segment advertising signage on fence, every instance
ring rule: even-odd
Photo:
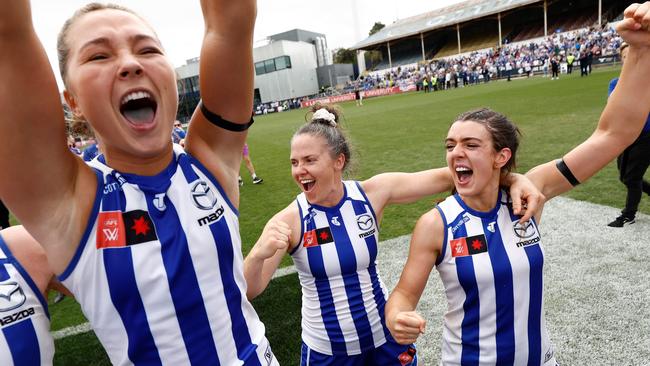
[[[396,94],[416,90],[415,84],[408,84],[401,86],[396,86],[388,88],[378,89],[372,89],[360,92],[364,98],[365,98]],[[307,100],[301,102],[301,108],[309,107],[317,103],[326,104],[355,100],[355,96],[354,93],[348,93],[346,94]]]

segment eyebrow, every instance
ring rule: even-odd
[[[80,52],[89,47],[95,45],[107,45],[111,43],[107,37],[98,37],[87,42],[80,47]],[[162,46],[157,39],[151,36],[143,34],[137,34],[128,38],[130,41],[135,43],[144,40],[149,40],[153,41],[157,45],[162,48]]]
[[[479,138],[475,137],[467,137],[460,140],[461,142],[465,142],[473,140],[480,142],[482,142],[483,141]],[[455,140],[451,138],[447,138],[446,137],[445,142],[455,141]]]

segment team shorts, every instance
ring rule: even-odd
[[[301,358],[300,366],[364,366],[368,365],[397,366],[417,366],[417,361],[416,348],[414,344],[408,345],[400,345],[391,338],[379,348],[369,350],[357,355],[328,355],[317,352],[311,349],[302,341]]]

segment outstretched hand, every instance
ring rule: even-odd
[[[637,48],[646,48],[650,49],[650,2],[645,2],[641,4],[635,3],[629,6],[624,12],[624,19],[618,23],[616,30],[621,37],[632,47]]]

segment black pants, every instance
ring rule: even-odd
[[[6,228],[10,226],[9,221],[9,212],[2,202],[1,200],[0,202],[0,229]]]
[[[638,208],[643,193],[650,194],[650,183],[642,179],[650,164],[650,132],[645,132],[617,158],[617,164],[620,174],[620,181],[627,187],[627,193],[625,206],[622,211],[622,215],[630,218],[634,218]]]
[[[552,71],[552,77],[555,78],[555,77],[559,78],[559,69],[553,68]]]

